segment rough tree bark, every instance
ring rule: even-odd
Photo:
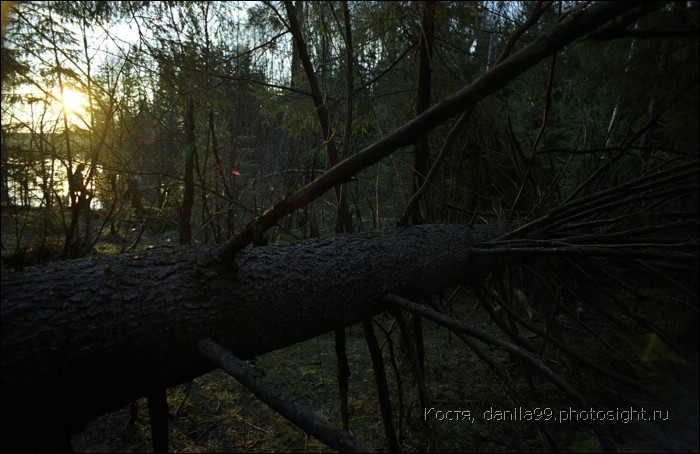
[[[475,279],[490,269],[502,266],[495,258],[472,260],[469,250],[474,243],[495,238],[510,230],[506,225],[431,225],[383,233],[348,235],[332,239],[245,250],[238,255],[239,269],[217,268],[209,259],[217,246],[161,248],[142,253],[70,261],[39,268],[2,272],[2,449],[50,448],[102,413],[118,409],[156,387],[172,387],[210,371],[212,367],[196,348],[199,341],[209,336],[242,358],[248,358],[353,324],[386,309],[381,297],[387,292],[414,298]]]

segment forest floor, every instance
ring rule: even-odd
[[[391,349],[378,327],[391,331],[393,324],[391,317],[384,315],[375,318],[375,328],[384,356],[396,429],[404,452],[539,452],[543,451],[600,452],[600,445],[588,421],[545,421],[550,416],[571,415],[570,403],[555,386],[501,351],[487,347],[482,348],[510,378],[530,404],[529,409],[522,406],[488,365],[457,337],[428,321],[423,322],[425,342],[427,382],[433,409],[427,417],[418,397],[417,386],[407,359],[397,361],[401,385],[393,371]],[[170,412],[169,445],[171,452],[327,452],[329,448],[293,425],[262,403],[249,391],[219,369],[167,391]],[[692,374],[675,373],[673,361],[651,365],[658,375],[653,381],[655,388],[672,406],[661,411],[662,421],[603,421],[622,452],[698,452],[698,354],[689,359]],[[256,358],[255,366],[280,387],[305,402],[320,416],[334,423],[340,423],[334,335],[330,333]],[[350,431],[360,442],[377,451],[388,451],[378,402],[373,370],[361,325],[347,328],[347,355],[350,367],[349,400]],[[135,402],[139,415],[130,425],[131,406],[99,417],[73,438],[75,452],[151,452],[151,441],[146,400]],[[613,386],[598,377],[587,376],[585,372],[576,376],[577,386],[598,402],[603,401],[612,409],[640,411],[652,403],[649,397]],[[455,308],[460,318],[495,333],[497,329],[467,291]],[[11,228],[18,220],[3,210],[3,256],[7,255],[15,237]],[[589,352],[604,365],[617,371],[616,360],[605,351]],[[643,341],[636,349],[623,342],[618,346],[629,355],[638,355],[646,348]],[[585,335],[572,332],[571,340],[579,346],[591,342]],[[99,246],[108,250],[118,247],[104,240]],[[395,350],[399,344],[395,328],[391,337]]]
[[[566,452],[600,452],[599,443],[588,422],[544,422],[540,427],[532,420],[524,420],[515,416],[522,407],[493,372],[458,339],[430,322],[424,322],[428,382],[433,407],[431,434],[411,373],[402,364],[402,422],[394,419],[404,452],[540,452],[553,449]],[[169,449],[174,452],[328,452],[327,447],[284,419],[258,400],[245,388],[220,369],[168,391],[170,415]],[[254,365],[281,387],[308,404],[321,417],[339,425],[339,414],[334,337],[332,333],[258,357]],[[671,421],[658,422],[605,422],[622,452],[697,452],[697,383],[677,384],[678,399],[685,400],[669,410]],[[360,442],[377,451],[388,451],[378,403],[373,372],[361,325],[347,329],[347,355],[351,370],[349,398],[350,431]],[[77,452],[150,452],[150,438],[146,401],[138,400],[139,417],[134,425],[129,425],[130,407],[101,417],[72,439]],[[551,383],[534,376],[532,389],[528,384],[520,364],[489,350],[520,387],[520,391],[537,404],[532,415],[567,412],[571,406]],[[400,407],[396,377],[391,371],[388,346],[384,344],[385,361],[395,415]],[[376,319],[387,328],[392,320],[387,316]],[[446,415],[451,409],[451,420],[433,416]],[[497,418],[508,410],[513,417]]]

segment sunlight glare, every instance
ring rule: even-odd
[[[85,94],[73,88],[65,87],[63,91],[63,95],[61,97],[60,92],[56,99],[59,99],[67,115],[75,114],[79,117],[83,117],[86,113],[87,101]]]

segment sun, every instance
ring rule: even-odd
[[[85,116],[87,105],[87,99],[84,93],[72,87],[64,87],[62,96],[59,91],[56,97],[61,104],[67,115],[73,114],[80,118]]]

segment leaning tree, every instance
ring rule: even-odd
[[[333,427],[241,360],[362,322],[371,351],[378,351],[368,319],[382,312],[404,310],[450,329],[490,366],[525,409],[533,406],[506,372],[483,351],[482,344],[498,348],[557,386],[576,409],[603,408],[574,378],[582,371],[634,392],[661,407],[666,403],[641,378],[628,356],[619,368],[604,364],[584,346],[576,346],[560,320],[577,323],[576,332],[616,354],[616,348],[597,327],[576,321],[575,311],[581,306],[621,333],[642,329],[680,354],[696,347],[642,309],[651,292],[665,289],[670,320],[687,319],[697,331],[698,161],[696,148],[683,159],[669,159],[639,175],[618,181],[609,176],[665,114],[664,108],[655,109],[651,118],[604,152],[605,162],[596,166],[579,188],[554,208],[488,224],[399,226],[391,231],[343,235],[334,238],[252,248],[246,247],[288,214],[348,181],[354,175],[458,116],[462,125],[476,104],[505,87],[532,66],[579,38],[607,40],[633,33],[670,33],[674,31],[631,29],[630,24],[664,6],[656,3],[608,2],[573,11],[533,42],[511,55],[507,51],[488,72],[361,151],[337,163],[314,182],[288,196],[249,223],[224,246],[163,247],[131,254],[73,260],[42,267],[2,271],[2,450],[62,449],[70,444],[70,436],[94,418],[144,396],[148,397],[155,450],[166,450],[167,410],[164,390],[221,367],[243,383],[273,408],[334,449],[364,451],[368,448],[345,431]],[[442,306],[416,303],[457,285],[470,285],[498,329],[498,334],[445,313]],[[604,423],[589,421],[604,450],[615,450],[615,440]],[[391,415],[384,417],[390,449],[399,449],[391,427]],[[697,77],[667,104],[697,91]],[[571,155],[595,153],[591,150],[563,150]],[[382,403],[386,394],[385,384],[378,381]],[[538,312],[544,323],[534,323],[532,312]],[[421,368],[415,367],[416,379],[420,384]],[[518,199],[530,187],[523,184]],[[525,169],[522,182],[532,178]]]

